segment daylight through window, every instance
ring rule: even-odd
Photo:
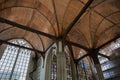
[[[29,50],[16,47],[8,45],[7,45],[6,49],[5,49],[2,57],[0,61],[0,80],[26,80],[27,71],[29,62],[30,56],[31,51]],[[11,40],[10,42],[16,44],[27,47],[31,47],[30,46],[25,40],[21,39],[13,39],[15,40]]]

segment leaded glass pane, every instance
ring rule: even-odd
[[[31,51],[24,49],[8,45],[7,45],[6,49],[5,49],[2,57],[0,61],[0,80],[24,80],[26,79],[28,64],[29,64],[29,60]],[[25,41],[21,39],[14,39],[16,40],[11,40],[10,42],[23,46],[30,47],[30,45]]]

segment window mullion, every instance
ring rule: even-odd
[[[12,70],[10,76],[10,80],[12,79],[13,72],[15,68],[15,67],[19,54],[21,50],[19,47],[17,54],[16,59],[15,57],[15,62],[14,62]]]

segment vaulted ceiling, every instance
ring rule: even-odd
[[[57,37],[61,37],[66,40],[79,44],[84,47],[89,49],[90,48],[97,48],[120,35],[120,1],[118,0],[92,0],[81,0],[0,0],[0,17],[17,23],[31,28],[51,35]],[[3,40],[7,40],[15,38],[22,38],[26,40],[33,45],[34,48],[43,51],[47,49],[55,40],[54,40],[42,35],[33,33],[29,31],[21,29],[5,23],[0,23],[0,39]],[[79,48],[72,46],[72,48],[74,53],[74,57],[77,58],[80,53],[80,48]],[[78,19],[79,20],[74,21],[74,20],[79,13],[81,14],[80,15]],[[90,1],[92,2],[90,6],[86,9],[85,8],[87,7],[84,6],[89,5]],[[71,29],[68,28],[72,25]],[[83,13],[80,13],[82,11],[83,9]],[[74,25],[71,23],[74,22]]]

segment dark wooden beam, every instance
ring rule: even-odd
[[[77,22],[84,13],[86,11],[93,1],[94,0],[89,0],[79,13],[70,24],[67,28],[63,35],[64,35],[63,38],[66,38],[67,34],[70,32],[73,27]]]
[[[55,42],[52,42],[45,51],[45,54],[48,50],[49,49],[50,49]]]
[[[65,44],[67,45],[71,45],[77,47],[78,47],[87,51],[89,51],[89,48],[86,47],[74,42],[65,40]]]
[[[78,62],[84,58],[88,56],[92,58],[93,59],[99,57],[97,56],[99,55],[106,58],[110,60],[110,57],[103,54],[99,53],[97,49],[90,49],[87,54],[84,55],[80,57],[80,58],[76,60]],[[96,60],[97,59],[95,59],[95,60]]]
[[[22,25],[12,21],[5,19],[1,17],[0,16],[0,21],[1,23],[5,23],[13,26],[14,27],[15,27],[28,31],[41,35],[49,38],[53,40],[58,40],[59,38],[55,36],[42,32],[31,28],[27,26]],[[81,48],[85,50],[88,50],[88,48],[79,44],[75,43],[71,41],[66,41],[68,40],[64,41],[68,44]]]
[[[42,53],[42,54],[46,52],[42,51],[40,51],[35,49],[22,46],[12,43],[2,40],[0,40],[0,43],[9,45],[21,48],[33,51],[38,53]]]
[[[0,21],[1,23],[5,23],[13,26],[14,27],[15,27],[25,30],[38,34],[49,38],[53,40],[56,40],[58,38],[54,36],[40,31],[33,29],[27,26],[22,25],[12,21],[8,20],[4,18],[0,17]]]
[[[99,55],[106,58],[110,60],[110,57],[106,55],[99,53],[97,54]]]
[[[74,60],[74,55],[73,50],[71,45],[67,45],[69,49],[70,53],[69,53],[72,59]]]
[[[108,41],[102,45],[97,48],[97,50],[99,50],[112,42],[118,39],[119,37],[120,39],[120,35],[119,35],[114,38]]]
[[[76,61],[78,62],[84,58],[88,56],[90,56],[90,54],[86,53],[88,54],[86,54],[82,56],[78,59]]]

